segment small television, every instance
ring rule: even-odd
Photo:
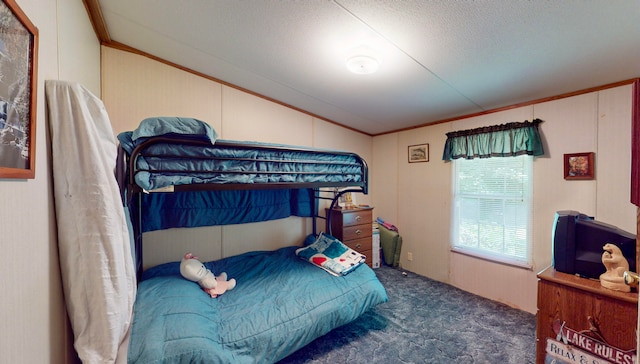
[[[602,262],[603,246],[608,243],[612,243],[619,247],[623,255],[629,263],[629,270],[635,272],[636,266],[636,236],[614,226],[598,221],[578,211],[556,211],[552,232],[553,252],[553,265],[556,271],[597,279],[606,269]]]

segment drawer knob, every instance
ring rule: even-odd
[[[355,220],[358,221],[362,220],[362,217],[358,215],[358,216],[355,217]]]
[[[363,245],[359,243],[357,244],[356,245],[356,249],[360,249],[362,246]]]
[[[359,229],[357,229],[355,232],[356,235],[359,235],[363,232]]]

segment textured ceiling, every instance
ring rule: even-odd
[[[640,4],[637,0],[542,1],[501,0],[491,1],[431,1],[317,0],[295,1],[267,0],[219,1],[100,0],[99,4],[111,39],[150,54],[372,135],[498,108],[625,80],[640,77]],[[345,60],[363,44],[381,60],[379,72],[371,75],[355,75],[346,70]]]

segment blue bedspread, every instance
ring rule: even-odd
[[[368,266],[362,265],[346,276],[336,277],[295,256],[296,247],[289,247],[270,252],[252,252],[206,264],[216,275],[224,271],[237,280],[236,288],[215,299],[210,298],[197,284],[183,279],[179,273],[179,263],[169,263],[147,270],[138,288],[128,359],[129,363],[273,363],[283,358],[333,329],[349,323],[374,306],[387,301],[385,289]]]

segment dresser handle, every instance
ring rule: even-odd
[[[359,249],[363,246],[359,243],[357,244],[356,245],[356,249]]]
[[[362,220],[362,217],[358,215],[358,216],[355,217],[355,220],[358,221]]]
[[[357,229],[355,232],[356,235],[359,235],[363,232],[359,229]]]

